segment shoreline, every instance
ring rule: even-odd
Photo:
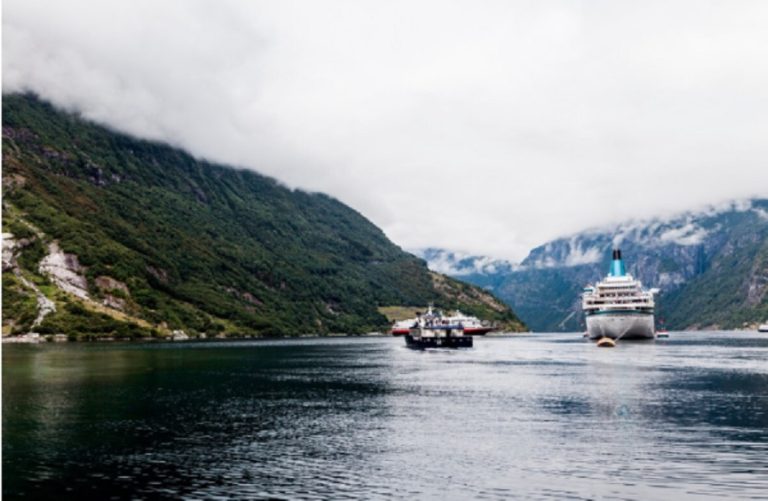
[[[108,336],[85,339],[72,339],[66,334],[46,335],[34,333],[12,336],[3,336],[1,344],[46,344],[69,343],[168,343],[245,341],[250,340],[289,340],[312,339],[375,338],[397,338],[402,336],[396,336],[386,332],[372,332],[357,334],[334,333],[328,334],[308,334],[277,336],[255,336],[205,337],[196,337],[188,336],[184,338],[174,338],[174,336],[160,337],[126,338],[119,338]],[[533,332],[509,332],[490,333],[482,336],[474,336],[480,338],[503,338],[534,334]]]
[[[117,342],[130,343],[134,342],[143,343],[170,342],[212,342],[258,340],[299,339],[330,338],[361,338],[388,337],[392,335],[382,332],[370,332],[361,334],[345,334],[341,333],[321,334],[308,334],[277,336],[259,336],[253,335],[221,337],[200,337],[186,336],[182,338],[173,336],[157,337],[121,338],[110,336],[71,339],[69,335],[64,334],[46,335],[34,333],[2,337],[2,344],[28,344],[83,343],[100,343]]]
[[[390,337],[395,338],[399,337],[386,332],[373,331],[359,334],[333,333],[325,334],[307,334],[276,336],[265,336],[251,335],[222,337],[192,336],[185,336],[172,335],[161,337],[120,338],[109,336],[73,339],[67,334],[44,335],[37,333],[30,333],[19,335],[8,335],[2,337],[2,344],[47,344],[70,343],[173,343],[196,342],[215,342],[261,340],[291,340],[310,339],[377,338]],[[524,332],[508,331],[492,332],[482,336],[474,336],[480,338],[509,338],[524,335],[559,334],[565,334],[565,332],[540,332],[528,331]],[[743,328],[739,329],[710,330],[706,329],[668,331],[674,333],[718,332],[743,333],[762,333],[756,329]],[[578,330],[572,334],[581,334]]]

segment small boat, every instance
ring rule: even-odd
[[[616,341],[610,337],[604,336],[598,340],[596,346],[599,347],[615,347],[616,345]]]
[[[463,329],[457,325],[428,325],[420,321],[418,325],[411,329],[409,333],[405,336],[406,346],[413,349],[440,348],[471,348],[473,345],[473,337],[469,335],[465,335]]]
[[[758,332],[768,332],[768,322],[765,323],[758,326]]]

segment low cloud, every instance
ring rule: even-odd
[[[706,229],[698,227],[694,224],[691,223],[679,228],[670,229],[662,233],[658,239],[663,242],[673,243],[684,246],[696,245],[702,242],[709,232]]]
[[[348,203],[384,229],[393,240],[405,248],[440,247],[519,261],[531,248],[554,237],[631,218],[650,218],[736,198],[765,195],[768,188],[768,30],[768,4],[759,1],[593,2],[292,2],[171,0],[159,2],[7,0],[3,6],[3,91],[30,91],[89,118],[136,136],[167,141],[201,157],[263,172],[293,187],[326,192]]]
[[[577,246],[572,242],[571,247],[571,251],[565,259],[564,264],[566,266],[574,266],[597,263],[604,259],[604,249],[594,247],[585,249]]]

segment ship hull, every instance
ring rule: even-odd
[[[494,329],[490,327],[479,327],[475,328],[471,327],[465,327],[463,330],[465,335],[480,336],[485,335]]]
[[[405,336],[406,346],[412,349],[443,348],[471,348],[473,345],[473,340],[471,336],[445,337],[415,337],[409,334]]]
[[[652,313],[634,313],[612,312],[610,313],[596,313],[586,317],[587,331],[590,339],[599,339],[603,337],[607,337],[613,339],[653,339],[655,335],[654,322],[654,317]]]

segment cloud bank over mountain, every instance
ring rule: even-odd
[[[768,31],[768,4],[760,1],[731,3],[708,1],[644,2],[327,2],[197,1],[135,2],[8,0],[3,7],[3,92],[32,91],[57,104],[132,135],[171,142],[198,156],[256,170],[298,188],[327,192],[356,208],[405,248],[437,247],[519,261],[534,245],[583,228],[671,213],[736,198],[765,195],[768,188]],[[669,238],[700,238],[694,233]]]

